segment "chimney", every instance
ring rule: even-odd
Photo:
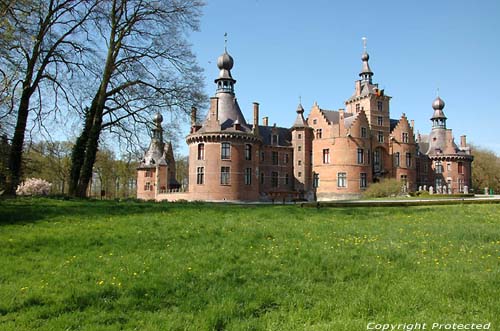
[[[197,114],[197,108],[193,106],[191,109],[191,126],[194,127],[196,126]]]
[[[263,125],[267,127],[268,125],[268,119],[270,119],[266,116],[267,117],[263,117]]]
[[[411,127],[413,130],[415,123],[415,121],[413,120],[411,120],[410,124],[411,122]]]
[[[259,103],[255,102],[253,104],[253,129],[254,133],[258,133],[259,117]]]
[[[218,99],[217,97],[213,97],[211,98],[210,99],[210,119],[216,121],[218,121]]]
[[[460,146],[463,147],[467,147],[466,136],[467,135],[463,135],[459,138],[461,138],[460,141]]]

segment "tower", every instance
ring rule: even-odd
[[[175,188],[179,186],[175,178],[175,161],[173,156],[171,144],[165,144],[163,140],[163,132],[162,125],[163,118],[159,111],[153,118],[152,138],[149,146],[138,166],[137,171],[137,197],[141,199],[151,200],[157,198],[158,194],[165,193],[168,189]]]
[[[303,115],[304,110],[300,102],[296,111],[297,115],[296,119],[291,129],[292,133],[292,144],[294,151],[294,158],[293,156],[294,164],[294,189],[302,194],[306,194],[312,190],[313,186],[313,179],[314,175],[312,172],[312,151],[313,129],[308,124]]]
[[[363,52],[361,57],[362,67],[359,75],[360,79],[355,82],[355,92],[345,103],[347,113],[356,114],[363,110],[367,117],[371,135],[371,147],[373,175],[374,180],[390,175],[392,164],[389,152],[389,141],[391,128],[390,113],[390,101],[391,97],[385,95],[384,90],[379,88],[378,84],[373,83],[373,72],[369,65],[369,61],[370,57],[366,48],[366,38],[363,38]]]
[[[234,86],[236,82],[231,73],[234,64],[234,60],[225,47],[223,54],[218,57],[217,64],[219,71],[218,77],[214,80],[216,87],[215,95],[210,100],[210,107],[207,117],[202,125],[192,125],[191,133],[186,140],[189,146],[189,192],[192,200],[259,200],[259,187],[258,176],[259,162],[258,158],[260,145],[262,141],[258,129],[247,123],[241,111],[236,98]],[[254,114],[258,114],[258,104],[254,102]]]

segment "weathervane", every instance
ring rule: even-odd
[[[224,35],[225,39],[225,50],[227,53],[227,33],[226,31]]]

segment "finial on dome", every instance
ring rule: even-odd
[[[224,39],[225,41],[224,40],[225,48],[225,52],[227,52],[227,32],[225,32],[224,37],[225,37]]]
[[[366,52],[367,44],[367,39],[366,37],[362,37],[363,44],[363,48],[364,52]]]

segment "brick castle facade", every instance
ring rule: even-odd
[[[335,110],[322,109],[315,103],[306,119],[301,103],[297,106],[295,122],[290,129],[269,124],[267,116],[259,124],[260,112],[258,103],[253,103],[253,117],[251,123],[247,122],[239,107],[234,90],[236,82],[231,73],[234,62],[226,50],[218,59],[219,76],[215,79],[216,89],[215,97],[210,98],[210,108],[204,121],[198,122],[196,109],[192,108],[190,132],[186,139],[189,149],[189,185],[187,191],[178,193],[180,184],[175,180],[175,164],[171,144],[163,143],[160,113],[156,115],[151,144],[137,170],[137,197],[141,199],[168,200],[249,201],[266,201],[299,199],[316,200],[327,200],[353,198],[359,197],[370,184],[385,178],[395,178],[401,181],[402,189],[407,191],[430,190],[439,193],[465,193],[471,185],[471,165],[473,157],[463,135],[458,146],[454,142],[452,130],[447,128],[444,112],[444,101],[438,97],[433,102],[432,128],[429,135],[414,134],[414,123],[409,122],[404,112],[398,119],[390,119],[390,97],[372,81],[373,74],[369,65],[369,56],[365,49],[362,55],[362,69],[356,82],[353,95],[345,101],[345,109]]]

